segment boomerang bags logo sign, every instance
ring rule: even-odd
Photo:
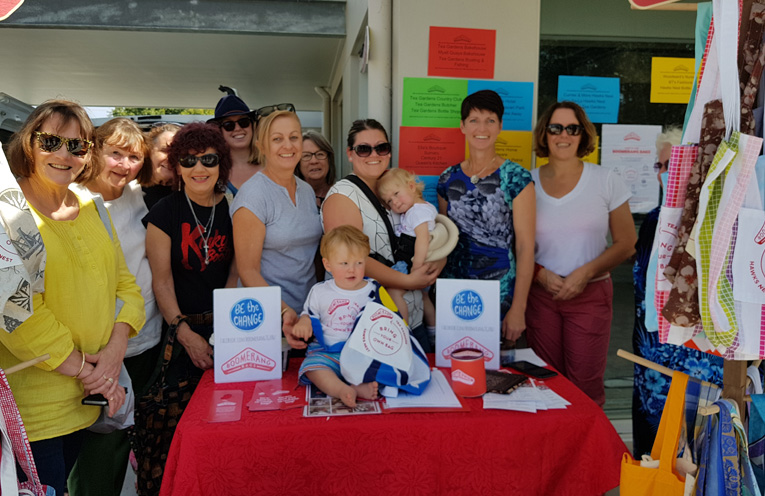
[[[228,375],[243,369],[249,368],[267,371],[273,370],[276,366],[276,362],[270,358],[250,348],[247,348],[223,364],[221,368],[223,373]]]
[[[5,20],[23,4],[24,0],[0,0],[0,21]]]

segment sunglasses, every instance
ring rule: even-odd
[[[79,157],[85,156],[93,146],[93,142],[89,140],[81,138],[67,138],[53,134],[44,132],[39,132],[35,131],[34,134],[42,151],[50,153],[57,151],[65,143],[67,151],[72,155]]]
[[[312,153],[310,152],[305,152],[302,154],[301,161],[304,162],[308,162],[314,157],[318,160],[323,160],[328,158],[328,154],[326,152],[322,151]]]
[[[206,155],[199,156],[191,155],[184,157],[179,160],[179,164],[184,168],[191,168],[195,166],[199,161],[205,167],[210,168],[215,167],[219,165],[220,159],[217,154],[204,154]]]
[[[561,135],[564,129],[568,135],[573,136],[577,136],[581,134],[584,128],[582,125],[575,124],[571,124],[564,127],[563,125],[559,124],[549,124],[546,128],[547,133],[554,135]]]
[[[223,129],[228,132],[233,132],[238,124],[241,129],[244,129],[250,127],[253,121],[250,117],[244,117],[240,119],[235,121],[228,121],[220,123],[219,122],[219,126]]]
[[[365,144],[357,145],[351,148],[360,157],[369,157],[373,150],[380,156],[386,156],[390,154],[392,150],[391,144],[386,142],[387,143],[381,143],[373,147],[371,145]]]
[[[282,103],[280,104],[270,105],[259,108],[255,112],[256,117],[256,121],[258,121],[262,118],[267,116],[276,111],[282,110],[291,112],[295,113],[295,108],[293,104],[289,103]]]
[[[655,162],[653,166],[654,172],[658,173],[662,168],[668,168],[668,164],[669,160],[667,160],[663,162],[658,162],[660,161]]]

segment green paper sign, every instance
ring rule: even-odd
[[[458,128],[460,124],[460,109],[462,101],[467,95],[468,87],[468,80],[452,79],[418,78],[404,78],[403,90],[402,121],[401,126],[416,127],[449,128]]]

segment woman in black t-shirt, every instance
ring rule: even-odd
[[[223,194],[231,164],[227,146],[216,126],[209,124],[193,123],[185,126],[176,134],[168,150],[168,160],[175,168],[181,184],[181,191],[175,192],[159,201],[144,219],[147,229],[147,255],[152,269],[154,293],[161,312],[167,324],[178,323],[177,340],[183,347],[193,365],[190,375],[200,377],[203,370],[213,367],[212,350],[208,342],[212,329],[213,289],[236,286],[238,277],[234,266],[232,228],[227,201]]]

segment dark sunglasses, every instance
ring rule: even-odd
[[[204,167],[210,168],[215,167],[219,165],[220,159],[217,154],[204,154],[206,155],[199,156],[191,155],[184,157],[179,160],[179,164],[184,168],[191,168],[195,166],[199,160]]]
[[[308,162],[314,157],[314,155],[317,160],[322,160],[327,159],[328,155],[326,152],[322,151],[312,153],[310,152],[305,152],[302,154],[301,161],[304,162]]]
[[[219,123],[220,127],[228,132],[233,132],[238,124],[241,129],[244,129],[250,127],[253,121],[250,117],[244,117],[240,119],[235,121],[228,121]]]
[[[653,166],[654,172],[658,173],[662,168],[668,168],[668,164],[669,160],[667,160],[663,162],[656,161]]]
[[[35,131],[34,134],[42,151],[50,153],[57,151],[64,143],[68,152],[74,156],[81,157],[87,154],[93,145],[92,141],[81,138],[67,138],[53,134],[44,132],[39,132]]]
[[[390,154],[392,150],[391,144],[386,142],[387,143],[381,143],[373,147],[367,144],[361,144],[351,148],[360,157],[369,157],[373,150],[380,156],[386,156]]]
[[[282,103],[280,104],[270,105],[259,108],[255,112],[256,117],[256,121],[258,121],[262,118],[267,116],[276,111],[282,110],[291,112],[295,113],[295,108],[293,104],[289,103]]]
[[[563,125],[559,124],[549,124],[546,128],[547,133],[554,135],[559,135],[565,130],[568,135],[573,136],[577,136],[581,134],[584,128],[582,125],[575,124],[571,124],[564,127]]]

